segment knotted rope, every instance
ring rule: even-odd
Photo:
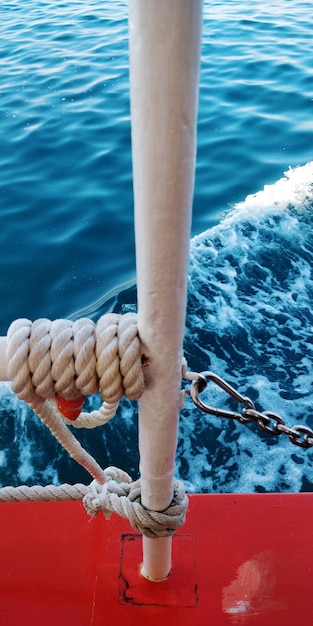
[[[134,528],[149,537],[168,536],[184,523],[188,503],[183,484],[175,480],[173,501],[164,512],[149,511],[142,506],[140,480],[134,482],[128,474],[116,468],[102,469],[95,460],[80,444],[66,424],[89,428],[104,423],[113,417],[123,393],[131,400],[137,400],[143,393],[144,385],[140,345],[135,314],[130,313],[123,316],[109,314],[100,318],[97,324],[88,319],[83,318],[74,323],[68,320],[55,320],[40,319],[32,323],[26,319],[19,319],[12,323],[8,331],[8,375],[12,383],[12,388],[19,398],[27,402],[70,455],[88,471],[94,480],[89,486],[79,484],[75,485],[20,487],[16,488],[6,487],[0,490],[0,502],[34,500],[53,500],[82,499],[89,514],[93,516],[102,510],[107,517],[113,511],[128,519]],[[55,398],[59,393],[64,400],[74,400],[100,391],[103,402],[101,410],[82,414],[73,422],[60,414]]]
[[[52,501],[77,500],[82,499],[86,510],[91,516],[96,516],[101,510],[108,519],[112,512],[128,519],[133,528],[145,536],[154,538],[172,535],[184,523],[188,503],[183,484],[179,481],[175,481],[173,499],[169,507],[163,512],[150,511],[144,508],[141,503],[141,489],[140,480],[133,481],[127,473],[115,467],[109,467],[104,470],[106,482],[101,485],[95,480],[88,486],[81,484],[72,485],[64,484],[60,486],[49,485],[45,487],[37,485],[32,487],[22,486],[16,488],[8,487],[0,489],[0,502]]]
[[[178,527],[184,524],[186,511],[188,506],[188,501],[183,484],[179,481],[175,481],[173,498],[168,508],[161,512],[147,510],[141,503],[141,487],[140,480],[134,481],[123,471],[124,477],[123,483],[117,480],[121,478],[115,468],[108,468],[105,471],[107,477],[109,476],[108,471],[112,472],[111,476],[106,481],[104,485],[100,485],[96,482],[91,483],[90,489],[83,499],[84,506],[90,515],[95,516],[99,511],[103,511],[106,516],[112,512],[118,513],[121,516],[128,519],[133,528],[148,537],[163,537],[172,535]]]

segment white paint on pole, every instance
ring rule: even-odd
[[[143,505],[152,510],[164,510],[172,501],[180,394],[183,339],[184,335],[191,213],[194,182],[197,107],[202,15],[202,0],[130,0],[129,31],[133,173],[134,185],[139,334],[143,345],[143,352],[149,363],[145,371],[146,389],[139,403],[139,433],[140,465]],[[143,537],[143,574],[154,581],[165,580],[171,568],[171,538],[153,539]]]

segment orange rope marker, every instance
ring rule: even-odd
[[[59,410],[65,418],[74,421],[78,418],[81,412],[85,398],[85,396],[81,395],[74,399],[70,400],[63,398],[60,394],[56,394],[55,397],[56,403]]]

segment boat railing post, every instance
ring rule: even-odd
[[[183,339],[184,335],[191,214],[194,179],[199,68],[202,16],[202,0],[130,0],[129,7],[130,69],[133,171],[135,210],[136,255],[138,300],[138,326],[145,363],[145,391],[139,402],[139,440],[142,504],[150,510],[163,511],[172,502],[180,397]],[[171,537],[163,537],[154,539],[143,537],[143,575],[154,581],[165,580],[171,569]],[[6,354],[7,337],[0,337],[0,380],[8,380],[8,366]]]
[[[147,366],[145,370],[145,392],[139,402],[139,439],[142,504],[150,510],[161,511],[168,507],[173,497],[173,488],[181,380],[182,354],[185,320],[191,214],[194,180],[199,67],[202,18],[202,0],[129,0],[130,71],[133,175],[134,185],[137,280],[138,296],[138,327]],[[151,538],[143,537],[143,576],[155,581],[165,580],[171,569],[171,537]]]

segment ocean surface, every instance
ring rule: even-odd
[[[313,23],[311,2],[295,0],[205,1],[199,102],[197,163],[190,251],[190,266],[185,351],[190,368],[197,370],[213,370],[254,401],[258,410],[276,411],[291,426],[298,423],[313,427],[312,353],[313,349],[312,283],[313,233]],[[4,0],[0,6],[0,335],[5,335],[10,322],[17,318],[98,317],[109,309],[122,312],[136,309],[136,299],[129,96],[128,3],[124,1],[74,0]],[[291,444],[286,436],[270,437],[253,424],[245,425],[200,413],[187,398],[180,422],[177,456],[177,476],[184,480],[188,491],[214,492],[313,491],[313,448],[304,450]],[[67,455],[30,410],[12,394],[8,383],[0,383],[0,485],[89,481],[89,477]],[[105,427],[78,433],[78,437],[103,466],[113,463],[138,476],[137,405],[123,399],[117,417]],[[213,406],[233,407],[222,392],[210,386],[203,396]],[[91,398],[88,406],[96,406],[100,399]]]

